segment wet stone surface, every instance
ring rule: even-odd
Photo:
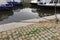
[[[54,24],[43,24],[45,25],[38,23],[34,24],[32,24],[25,27],[20,27],[15,29],[2,32],[0,32],[0,40],[60,40],[60,35],[59,31],[55,28],[57,26],[53,26],[56,24],[52,25]],[[41,25],[41,26],[40,27],[40,25]],[[48,25],[49,25],[49,26],[48,27]]]
[[[60,40],[60,24],[59,27],[58,25],[56,30],[55,26],[56,27],[54,23],[53,24],[51,23],[47,23],[46,25],[46,22],[42,24],[38,23],[26,26],[27,27],[21,27],[14,29],[0,32],[0,40]],[[3,11],[5,12],[1,11],[0,12],[0,24],[5,24],[15,22],[21,22],[21,20],[25,20],[37,18],[43,17],[47,16],[52,15],[54,14],[54,10],[50,10],[42,9],[35,7],[37,8],[32,7],[34,8],[29,7],[25,7],[25,4],[23,8],[18,8],[14,10],[8,11]],[[26,6],[27,6],[27,5],[26,4]]]

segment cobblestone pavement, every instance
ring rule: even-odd
[[[50,23],[44,22],[46,23],[43,22],[41,23],[37,23],[29,25],[24,27],[25,26],[21,27],[11,30],[0,32],[0,40],[60,40],[60,27],[57,26],[57,28],[54,23]]]

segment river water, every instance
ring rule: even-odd
[[[20,22],[24,20],[35,19],[35,18],[39,18],[47,16],[54,15],[54,10],[44,9],[38,8],[37,6],[33,6],[26,5],[19,7],[15,7],[15,9],[10,11],[0,11],[0,24],[3,24],[15,22]],[[60,13],[58,10],[57,13]]]

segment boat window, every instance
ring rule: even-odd
[[[60,0],[51,0],[50,3],[58,3],[59,2],[60,4]]]
[[[51,0],[50,3],[53,3],[53,0]]]
[[[59,4],[60,2],[60,0],[59,0]]]
[[[58,3],[58,0],[54,0],[54,3]]]

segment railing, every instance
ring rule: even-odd
[[[60,0],[51,0],[50,4],[51,3],[60,3]]]

